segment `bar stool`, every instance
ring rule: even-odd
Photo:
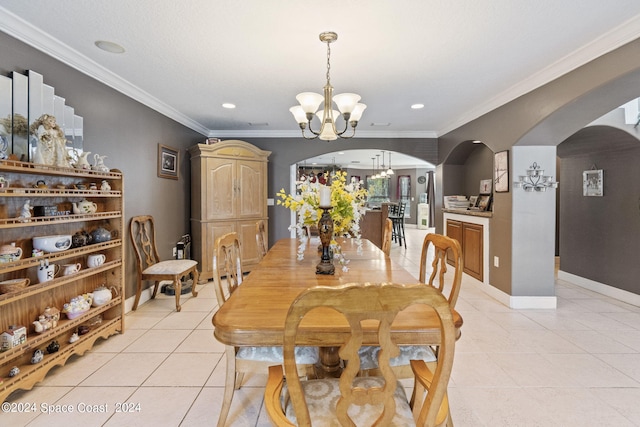
[[[394,242],[398,242],[400,246],[404,246],[406,250],[406,242],[404,226],[404,215],[406,203],[400,202],[397,206],[397,211],[393,214],[389,214],[388,218],[392,220],[393,224],[393,236]]]

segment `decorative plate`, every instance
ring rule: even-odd
[[[424,176],[420,176],[417,178],[417,182],[420,184],[424,184],[426,181],[426,177]]]

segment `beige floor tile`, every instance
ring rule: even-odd
[[[531,399],[543,407],[547,413],[553,417],[553,425],[560,426],[573,426],[577,427],[590,426],[618,426],[623,427],[636,425],[614,408],[597,397],[592,391],[598,389],[568,388],[551,388],[539,387],[528,389]]]
[[[596,331],[590,330],[592,331],[556,331],[556,333],[572,343],[578,346],[585,351],[593,354],[610,353],[636,353],[636,350],[617,341],[610,336],[608,332]]]
[[[78,385],[92,374],[98,369],[103,366],[117,354],[113,353],[102,353],[88,352],[83,356],[73,356],[69,358],[64,366],[59,366],[50,371],[41,384],[44,386],[74,386]]]
[[[507,427],[516,426],[520,427],[537,426],[555,426],[553,415],[542,405],[532,400],[529,389],[523,388],[500,388],[479,387],[458,389],[458,392],[463,395],[465,400],[471,407],[475,416],[480,420],[480,425],[495,427]],[[456,414],[452,414],[456,427],[472,427],[477,424],[464,425],[456,418]]]
[[[93,352],[116,353],[123,351],[127,347],[141,336],[146,333],[146,329],[128,329],[126,324],[125,327],[125,334],[117,334],[112,336],[105,340],[101,339],[97,340],[91,351]]]
[[[617,387],[613,388],[596,388],[590,389],[590,392],[603,402],[614,408],[621,414],[629,420],[632,424],[636,426],[640,425],[640,405],[637,404],[640,400],[640,388],[628,388]]]
[[[161,364],[169,355],[168,353],[120,353],[96,371],[80,384],[83,386],[138,386],[144,382]]]
[[[491,355],[483,353],[459,353],[455,355],[455,361],[452,372],[452,378],[456,385],[460,387],[514,387],[518,384],[501,368]]]
[[[103,425],[108,427],[155,426],[179,426],[201,389],[200,387],[141,387],[133,393],[128,400],[130,411],[116,413]]]
[[[633,387],[640,387],[640,354],[635,353],[633,354],[598,354],[596,357],[621,372],[634,379],[636,383]]]
[[[150,329],[168,315],[168,312],[160,311],[143,311],[139,308],[140,312],[131,312],[126,315],[125,322],[125,326],[126,330],[135,329],[141,329],[146,330]]]
[[[215,426],[217,422],[223,397],[223,389],[215,387],[204,387],[200,392],[189,409],[182,423],[183,426]]]
[[[142,385],[144,387],[156,387],[160,386],[173,387],[178,387],[203,386],[213,371],[219,355],[215,353],[206,354],[200,353],[173,353],[166,358],[162,363],[149,377]]]
[[[175,352],[190,353],[211,353],[215,352],[220,353],[224,353],[225,349],[225,345],[216,340],[213,334],[212,330],[203,330],[195,329],[186,338],[175,350]]]
[[[209,312],[204,318],[198,325],[195,329],[202,330],[206,330],[213,331],[214,327],[213,326],[212,319],[215,312],[216,310],[217,312],[217,306],[213,311]]]
[[[209,312],[213,310],[217,305],[217,300],[214,298],[204,298],[199,295],[197,298],[192,298],[186,303],[182,304],[182,308],[181,313],[188,312]]]
[[[180,330],[182,329],[173,330],[151,329],[146,332],[122,351],[126,353],[169,353],[175,350],[186,338],[190,332],[189,330]]]
[[[600,355],[596,356],[589,354],[543,354],[542,356],[548,360],[572,379],[576,386],[585,387],[640,387],[639,383],[610,365],[604,362],[599,357],[609,357],[614,355]]]
[[[30,390],[20,390],[11,394],[5,401],[10,403],[8,407],[3,406],[0,418],[0,424],[4,426],[26,426],[37,417],[43,415],[43,409],[48,408],[60,399],[66,394],[73,390],[73,387],[47,387],[37,386]]]
[[[126,401],[135,391],[138,387],[76,387],[56,402],[52,409],[66,408],[72,412],[42,414],[29,424],[30,427],[67,427],[71,425],[90,426],[101,426],[120,409],[119,405]]]
[[[153,329],[172,330],[176,330],[180,329],[185,330],[194,330],[208,315],[208,313],[195,311],[197,312],[174,312],[168,315],[153,326]]]

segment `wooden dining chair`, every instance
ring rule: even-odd
[[[382,250],[388,258],[390,254],[392,243],[393,223],[391,219],[387,218],[385,221],[384,225],[382,243]]]
[[[463,270],[463,264],[462,251],[458,241],[447,236],[433,233],[429,233],[425,237],[422,248],[419,271],[419,281],[422,283],[427,283],[445,293],[450,305],[454,310],[459,294],[461,285]],[[445,275],[448,272],[447,265],[450,262],[453,270],[451,279],[448,284]],[[431,271],[427,279],[428,271],[426,267],[431,265]]]
[[[261,260],[266,254],[268,250],[267,234],[266,231],[264,220],[260,220],[256,222],[256,240],[259,260]]]
[[[444,294],[448,301],[451,309],[455,308],[460,290],[463,270],[462,252],[458,241],[447,236],[433,233],[429,233],[424,238],[422,249],[419,272],[419,281],[437,289]],[[408,361],[418,359],[427,362],[432,362],[436,360],[438,351],[438,346],[430,346],[411,345],[407,346],[400,346],[400,355],[390,362],[398,378],[410,378],[413,374]],[[361,354],[361,375],[378,375],[377,357],[380,349],[375,346],[362,347]],[[452,260],[452,266],[453,271],[451,275],[447,275],[447,259]],[[429,264],[431,273],[427,276]]]
[[[180,299],[182,290],[182,278],[192,276],[192,295],[197,298],[196,286],[198,282],[199,275],[196,261],[187,259],[177,259],[160,261],[156,245],[156,234],[153,215],[133,216],[130,222],[130,236],[137,262],[137,290],[132,310],[136,310],[140,299],[144,280],[155,282],[151,299],[156,297],[160,282],[165,281],[173,281],[176,303],[176,311],[181,311]]]
[[[292,304],[285,321],[284,338],[284,373],[286,377],[286,390],[284,386],[282,365],[270,367],[264,402],[269,417],[275,426],[354,425],[436,426],[451,423],[446,392],[453,364],[456,335],[452,312],[447,301],[438,290],[421,285],[375,284],[345,284],[339,287],[314,287],[302,292]],[[340,357],[348,363],[339,378],[328,378],[302,381],[297,374],[294,356],[298,327],[308,313],[316,308],[331,308],[342,314],[351,329],[339,351]],[[420,360],[410,362],[415,369],[415,387],[410,401],[402,388],[389,366],[389,359],[400,352],[391,335],[391,324],[399,312],[414,304],[420,304],[436,313],[440,323],[441,349],[440,356],[432,369]],[[377,324],[375,332],[382,349],[379,360],[382,376],[359,377],[359,350],[364,338],[363,324],[373,324]]]
[[[226,366],[225,387],[222,405],[217,426],[221,427],[225,425],[232,402],[234,391],[241,387],[245,372],[262,374],[267,372],[269,366],[279,363],[283,363],[282,347],[243,347],[225,346]],[[240,242],[237,233],[231,232],[216,239],[212,264],[214,288],[218,302],[220,308],[242,283],[243,275],[241,268],[242,263]],[[301,374],[312,377],[314,373],[314,367],[319,358],[318,348],[302,347],[296,351],[296,358]]]

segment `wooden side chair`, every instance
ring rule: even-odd
[[[457,301],[460,290],[463,270],[463,264],[462,251],[458,241],[447,236],[433,233],[430,233],[424,238],[420,262],[419,275],[420,283],[427,283],[445,293],[445,288],[449,288],[446,296],[452,309],[454,309]],[[449,285],[446,282],[445,276],[448,260],[453,268],[453,277]],[[431,264],[431,272],[427,279],[427,266]],[[433,256],[432,260],[429,259]]]
[[[198,294],[196,290],[199,274],[197,268],[198,263],[194,260],[180,259],[160,261],[156,245],[156,234],[153,216],[148,215],[132,217],[130,223],[130,236],[136,258],[138,275],[136,296],[134,301],[133,310],[136,310],[141,296],[143,281],[155,281],[153,293],[151,299],[155,298],[161,281],[172,281],[174,286],[176,303],[176,311],[181,311],[180,299],[182,288],[182,278],[191,275],[193,280],[192,287],[192,294],[195,298]]]
[[[419,281],[437,289],[445,295],[453,311],[460,291],[463,268],[462,252],[458,241],[449,237],[433,233],[428,233],[423,242],[419,274]],[[427,362],[432,362],[436,360],[438,352],[437,346],[400,346],[400,355],[392,360],[391,364],[398,378],[410,378],[413,374],[410,368],[410,360],[418,359]],[[377,358],[380,348],[375,346],[366,346],[361,351],[361,367],[363,375],[374,375],[378,374]],[[448,253],[453,262],[453,277],[448,284],[446,278]],[[431,271],[427,279],[427,265],[431,265]]]
[[[269,366],[283,362],[282,347],[240,347],[226,346],[226,365],[225,388],[221,410],[218,421],[218,427],[223,427],[226,422],[235,390],[241,387],[245,372],[266,373]],[[241,285],[243,278],[241,267],[242,263],[240,243],[237,233],[233,232],[224,235],[216,239],[212,264],[214,287],[219,307],[223,305],[232,293]],[[302,347],[296,353],[296,360],[298,360],[301,374],[309,376],[314,376],[314,367],[319,359],[318,348]]]
[[[256,239],[258,254],[260,260],[265,256],[268,250],[267,233],[266,234],[265,224],[263,220],[256,221]]]
[[[390,255],[392,238],[393,230],[393,223],[391,219],[387,218],[385,221],[384,225],[382,243],[382,250],[388,258]]]
[[[284,340],[284,373],[286,377],[286,387],[284,386],[282,365],[269,367],[269,377],[265,391],[265,408],[274,426],[355,425],[435,426],[451,423],[446,392],[452,368],[456,336],[452,313],[448,303],[441,293],[433,288],[421,285],[386,284],[349,284],[338,287],[317,287],[306,290],[292,303],[285,321]],[[340,348],[340,357],[348,363],[339,378],[331,378],[301,381],[296,372],[294,349],[298,327],[307,313],[318,307],[332,308],[344,316],[350,327],[350,334]],[[441,342],[440,356],[432,368],[418,360],[411,362],[415,372],[415,385],[410,402],[389,366],[389,359],[399,353],[398,347],[390,335],[392,321],[400,311],[414,304],[422,304],[425,310],[434,310],[440,320]],[[381,376],[359,377],[359,349],[364,339],[363,324],[370,324],[376,322],[376,333],[381,349],[380,358]]]

